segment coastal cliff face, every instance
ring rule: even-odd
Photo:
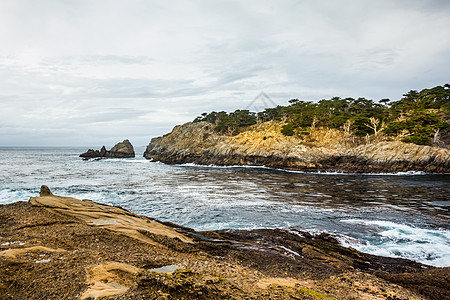
[[[144,154],[145,158],[169,164],[193,163],[207,165],[248,165],[304,171],[327,171],[369,173],[420,171],[435,173],[450,173],[450,150],[445,148],[417,145],[403,142],[382,136],[367,138],[358,138],[338,130],[318,128],[314,130],[307,136],[284,136],[280,131],[283,124],[278,122],[268,122],[253,126],[237,135],[231,136],[218,133],[213,130],[213,125],[205,122],[197,122],[176,126],[171,133],[152,139]]]

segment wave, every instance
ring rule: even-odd
[[[173,166],[178,166],[185,167],[183,166],[189,167],[208,168],[222,168],[226,169],[231,168],[240,168],[259,169],[277,170],[281,170],[282,169],[277,169],[271,168],[264,166],[243,165],[219,165],[213,164],[205,165],[193,163],[186,163],[182,164],[176,164]]]
[[[377,234],[369,240],[365,241],[365,244],[355,243],[350,240],[345,241],[344,244],[351,246],[360,251],[376,255],[391,257],[400,257],[439,267],[443,267],[450,266],[450,230],[441,228],[435,229],[418,228],[413,226],[387,221],[381,221],[377,220],[371,221],[352,219],[340,221],[357,225],[373,227],[378,230]]]
[[[39,195],[39,191],[23,190],[22,190],[1,189],[0,192],[0,204],[7,204],[22,201],[28,201],[30,197],[34,197]]]
[[[274,168],[265,166],[245,165],[222,165],[210,164],[206,165],[193,163],[185,163],[181,164],[176,164],[173,166],[182,166],[204,168],[243,168],[260,169],[280,171],[288,173],[308,174],[323,175],[345,175],[378,176],[416,176],[429,175],[434,174],[421,171],[392,172],[382,173],[356,173],[352,172],[330,171],[309,171],[289,170],[281,168]],[[450,173],[439,173],[439,175],[446,175],[450,174]],[[155,161],[150,162],[160,163],[161,162]]]
[[[98,158],[91,158],[83,160],[82,161],[87,162],[94,163],[92,162],[101,163],[148,163],[152,161],[150,161],[139,157],[131,158],[111,158],[102,157]]]
[[[332,171],[315,171],[311,172],[291,170],[279,169],[274,169],[277,170],[284,171],[290,173],[308,174],[323,175],[348,175],[369,176],[408,176],[429,175],[433,173],[428,173],[421,171],[411,171],[403,172],[381,173],[354,173],[350,172]],[[440,172],[439,175],[443,175]]]

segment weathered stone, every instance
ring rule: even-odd
[[[127,139],[122,142],[118,143],[110,150],[106,152],[105,156],[107,157],[124,158],[135,157],[135,154],[133,146],[131,144],[128,139]]]
[[[133,147],[131,143],[127,139],[122,142],[118,143],[112,148],[108,151],[104,145],[100,151],[96,150],[90,149],[86,152],[78,156],[86,159],[91,158],[130,158],[135,157],[135,152]]]
[[[107,152],[107,151],[105,147],[106,146],[102,146],[101,150],[100,151],[100,156],[105,156]]]
[[[305,171],[332,171],[358,173],[376,173],[418,171],[434,173],[450,173],[450,150],[445,148],[415,145],[394,140],[369,141],[357,143],[344,141],[344,137],[336,131],[331,130],[323,130],[324,135],[332,132],[335,135],[326,140],[308,143],[295,136],[283,136],[280,132],[281,124],[267,122],[252,128],[235,136],[222,135],[213,130],[211,124],[204,122],[177,125],[171,133],[152,139],[144,154],[145,158],[169,164],[192,163],[208,165],[249,165]]]
[[[409,299],[450,299],[449,275],[450,267],[436,268],[404,259],[383,257],[363,253],[351,248],[342,247],[332,235],[322,233],[317,235],[292,229],[223,230],[199,232],[175,224],[159,222],[146,217],[142,217],[122,209],[91,201],[52,195],[48,187],[42,187],[43,196],[31,197],[29,202],[22,201],[0,206],[0,234],[2,242],[0,246],[0,299],[87,299],[113,297],[117,299]]]
[[[46,196],[53,196],[53,194],[50,190],[46,185],[42,185],[40,189],[40,195],[41,197]]]

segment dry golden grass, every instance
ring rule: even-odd
[[[369,139],[359,137],[349,134],[345,134],[343,130],[326,128],[315,128],[307,134],[303,134],[292,136],[286,136],[281,133],[281,129],[285,123],[273,121],[267,122],[251,126],[245,131],[231,138],[232,142],[241,145],[245,145],[253,147],[272,149],[279,149],[281,148],[302,145],[309,147],[328,147],[332,148],[341,147],[354,147],[369,142],[378,142],[385,138],[381,134],[375,138],[374,136]]]

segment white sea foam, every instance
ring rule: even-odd
[[[240,168],[259,169],[274,169],[265,166],[249,165],[219,165],[213,164],[205,165],[193,163],[185,163],[181,164],[176,164],[176,166],[196,167],[201,168],[221,168],[225,169]]]
[[[404,224],[400,224],[388,221],[377,221],[379,220],[370,221],[352,219],[348,220],[343,220],[342,222],[367,226],[373,226],[379,229],[378,238],[368,241],[364,244],[355,244],[350,241],[348,244],[360,251],[382,256],[395,257],[400,257],[418,261],[422,263],[441,267],[450,266],[450,230],[442,229],[429,229],[419,228]]]
[[[430,174],[422,171],[391,172],[373,173],[356,173],[352,172],[332,171],[317,171],[315,172],[295,170],[290,170],[279,168],[268,167],[264,165],[259,166],[257,165],[224,165],[208,164],[208,165],[193,163],[183,163],[181,164],[176,164],[175,166],[199,167],[208,168],[250,168],[261,169],[276,170],[282,171],[290,173],[309,174],[330,175],[366,175],[373,176],[371,175],[386,176],[410,176],[425,175]],[[160,163],[158,160],[156,163]],[[446,174],[450,174],[450,173],[443,173]]]
[[[354,247],[352,248],[359,247],[356,245],[362,246],[367,245],[367,243],[363,241],[357,239],[344,235],[333,235],[339,242],[342,246],[347,247]]]
[[[0,204],[5,204],[12,203],[20,201],[28,201],[31,196],[38,196],[26,191],[22,190],[18,191],[7,189],[1,189],[0,192]]]
[[[328,175],[351,175],[372,176],[412,176],[423,175],[427,175],[428,173],[421,171],[416,171],[398,172],[376,173],[357,173],[349,172],[329,171],[325,171],[309,172],[293,170],[278,169],[280,170],[291,173],[307,174]]]
[[[217,222],[214,224],[207,224],[196,226],[196,230],[201,231],[222,230],[226,230],[230,229],[235,230],[246,230],[265,229],[276,229],[279,227],[277,226],[268,226],[264,224],[260,224],[244,225],[233,222]]]
[[[102,162],[109,163],[149,163],[149,160],[144,159],[140,158],[104,158],[106,159],[89,160],[92,162],[99,162],[104,163]]]

